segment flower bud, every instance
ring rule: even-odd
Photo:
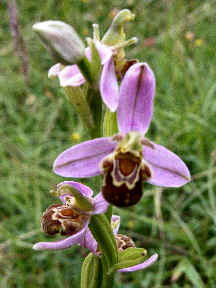
[[[85,47],[82,41],[72,26],[60,21],[53,21],[49,20],[51,21],[46,21],[37,23],[33,25],[33,29],[39,36],[41,40],[45,46],[57,60],[63,64],[73,64],[77,63],[83,59],[85,55],[84,56],[84,51]]]

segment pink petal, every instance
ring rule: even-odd
[[[116,146],[116,142],[112,141],[111,138],[98,138],[93,140],[87,141],[80,144],[74,146],[66,150],[58,156],[54,163],[53,169],[55,173],[61,176],[66,177],[73,177],[82,178],[95,176],[101,174],[101,172],[99,168],[99,164],[103,158],[112,152]]]
[[[139,270],[141,270],[145,269],[153,264],[158,258],[158,254],[155,254],[153,255],[147,260],[140,264],[138,264],[134,266],[122,269],[119,269],[118,272],[131,272]]]
[[[152,178],[148,182],[154,185],[166,187],[179,187],[185,184],[190,181],[190,173],[187,167],[183,161],[175,154],[164,147],[160,145],[156,144],[152,142],[154,149],[148,146],[144,146],[143,151],[143,157],[150,165],[152,169]]]
[[[116,76],[114,62],[112,57],[110,57],[110,58],[105,64],[102,71],[100,83],[100,90],[102,98],[104,102],[111,111],[112,112],[114,112],[117,108],[119,100],[119,91],[118,82]]]
[[[86,248],[92,252],[92,253],[96,254],[96,253],[98,246],[98,245],[91,232],[90,229],[88,229],[85,231],[84,238],[83,236],[80,242],[80,245],[85,248]]]
[[[94,210],[93,214],[100,214],[105,213],[109,205],[109,204],[104,198],[101,192],[99,193],[98,193],[94,199]]]
[[[61,70],[61,65],[62,64],[58,63],[56,64],[49,69],[48,74],[48,78],[57,77],[62,69]]]
[[[116,235],[118,233],[120,225],[120,216],[116,215],[112,215],[111,221],[112,231],[113,229],[113,234]]]
[[[153,100],[155,92],[155,78],[153,73],[147,63],[138,63],[133,65],[132,65],[126,73],[121,84],[120,89],[120,95],[118,109],[118,123],[119,129],[121,133],[125,134],[131,131],[137,131],[143,134],[145,134],[150,124],[152,118],[153,108]]]
[[[50,242],[40,242],[36,243],[33,247],[34,250],[60,250],[68,248],[75,244],[79,244],[84,235],[89,223],[89,219],[85,224],[83,228],[77,233],[63,240]]]
[[[112,51],[111,47],[107,46],[103,44],[99,41],[94,41],[94,43],[98,51],[100,57],[101,63],[102,65],[106,63],[110,58],[112,55]],[[90,47],[87,47],[85,50],[85,54],[89,61],[91,61],[91,51]]]
[[[85,248],[86,248],[92,252],[92,253],[96,254],[96,253],[98,246],[98,245],[91,232],[89,229],[87,229],[84,235],[84,236],[80,242],[80,245]],[[112,215],[111,224],[113,229],[113,233],[116,234],[118,233],[119,225],[120,227],[120,216],[114,215]]]
[[[85,81],[85,79],[81,73],[77,65],[70,65],[68,66],[67,66],[59,72],[58,77],[59,75],[60,86],[64,87],[71,86],[75,87],[78,86],[82,85]]]

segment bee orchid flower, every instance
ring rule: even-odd
[[[153,102],[155,91],[155,77],[150,67],[145,63],[136,63],[128,69],[120,85],[119,98],[119,103],[117,111],[118,124],[119,134],[112,137],[103,137],[81,143],[66,150],[58,156],[54,163],[54,172],[59,175],[65,177],[69,177],[82,178],[95,176],[100,174],[104,174],[102,191],[104,198],[110,203],[117,206],[122,207],[133,205],[139,201],[142,195],[142,182],[144,181],[156,186],[169,187],[179,187],[190,181],[190,173],[186,165],[177,155],[166,148],[147,139],[145,135],[149,127],[152,118],[153,110]],[[108,77],[110,79],[110,85],[116,85],[115,78]]]
[[[113,232],[117,245],[118,253],[127,249],[128,248],[134,248],[136,247],[132,239],[129,237],[125,235],[119,234],[118,233],[120,226],[120,216],[116,215],[112,215],[111,221],[111,225]],[[98,245],[91,232],[89,229],[87,229],[85,235],[82,240],[79,244],[83,247],[87,248],[89,250],[94,254],[98,256],[102,255],[101,254],[100,249],[99,251]],[[118,269],[118,272],[132,272],[145,269],[150,266],[155,262],[156,262],[158,258],[158,254],[156,253],[141,263],[136,265],[131,266],[126,268]]]
[[[81,244],[82,246],[91,245],[91,239],[88,241],[90,230],[87,229],[90,221],[91,215],[105,213],[109,204],[104,199],[101,193],[97,194],[93,199],[93,192],[87,185],[72,181],[64,181],[57,186],[57,192],[63,204],[53,204],[47,208],[42,217],[41,224],[43,231],[49,235],[53,235],[60,233],[68,238],[57,241],[36,243],[33,247],[34,250],[59,250],[68,248],[75,244]]]

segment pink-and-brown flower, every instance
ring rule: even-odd
[[[118,85],[113,67],[108,61],[102,74],[101,83],[101,93],[111,107],[118,97],[117,117],[118,121],[119,134],[113,137],[103,137],[81,143],[66,150],[58,156],[54,163],[54,172],[64,177],[69,177],[82,178],[95,176],[100,174],[104,175],[102,191],[104,198],[111,204],[122,207],[133,205],[139,201],[142,195],[142,181],[147,182],[153,185],[165,187],[179,187],[190,181],[190,173],[184,162],[175,154],[166,148],[147,139],[145,135],[149,127],[152,118],[153,110],[153,102],[155,91],[155,77],[150,67],[145,63],[137,63],[131,66],[127,71],[120,85],[120,90],[114,88],[112,93],[112,88]],[[105,85],[106,80],[109,84]]]
[[[57,185],[57,192],[60,196],[59,197],[63,204],[53,204],[47,208],[42,217],[41,224],[42,228],[44,232],[50,235],[54,235],[58,233],[64,236],[68,237],[64,239],[59,241],[45,242],[41,242],[37,243],[33,246],[33,249],[38,250],[54,250],[65,249],[75,244],[82,243],[84,247],[86,242],[84,239],[88,238],[88,226],[90,221],[91,215],[105,213],[109,204],[105,201],[101,193],[97,194],[93,199],[93,191],[87,186],[83,184],[77,182],[71,181],[65,181]]]

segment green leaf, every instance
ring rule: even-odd
[[[197,240],[193,233],[189,227],[180,217],[177,212],[168,205],[166,205],[179,225],[182,229],[183,231],[186,235],[189,240],[190,240],[191,244],[196,252],[200,255],[202,254],[201,251],[201,249]]]
[[[180,261],[176,267],[174,269],[172,275],[172,281],[174,281],[174,282],[178,280],[180,276],[184,273],[185,269],[185,263],[183,259],[182,261]]]
[[[99,288],[100,286],[100,258],[97,256],[91,253],[85,258],[85,259],[82,266],[81,277],[81,288]]]
[[[147,251],[143,248],[136,248],[130,247],[120,252],[118,256],[119,258],[119,259],[118,263],[114,264],[108,271],[108,274],[110,274],[119,270],[120,269],[131,267],[133,266],[141,263],[144,262],[147,254]]]
[[[119,252],[118,256],[119,258],[119,262],[125,261],[128,260],[132,260],[136,259],[136,258],[141,256],[145,257],[147,254],[147,250],[143,248],[138,248],[130,247],[124,250]]]
[[[91,77],[94,85],[97,89],[99,81],[102,68],[100,57],[100,56],[97,49],[96,48],[94,43],[90,38],[89,43],[89,44],[91,51],[91,63],[90,61]]]
[[[193,265],[187,258],[183,258],[176,267],[173,272],[172,281],[175,281],[184,273],[190,282],[198,288],[204,288],[205,286],[199,274]]]
[[[204,288],[205,286],[199,274],[195,268],[189,260],[186,257],[184,261],[185,265],[185,273],[187,277],[195,286],[195,287],[200,288]]]

